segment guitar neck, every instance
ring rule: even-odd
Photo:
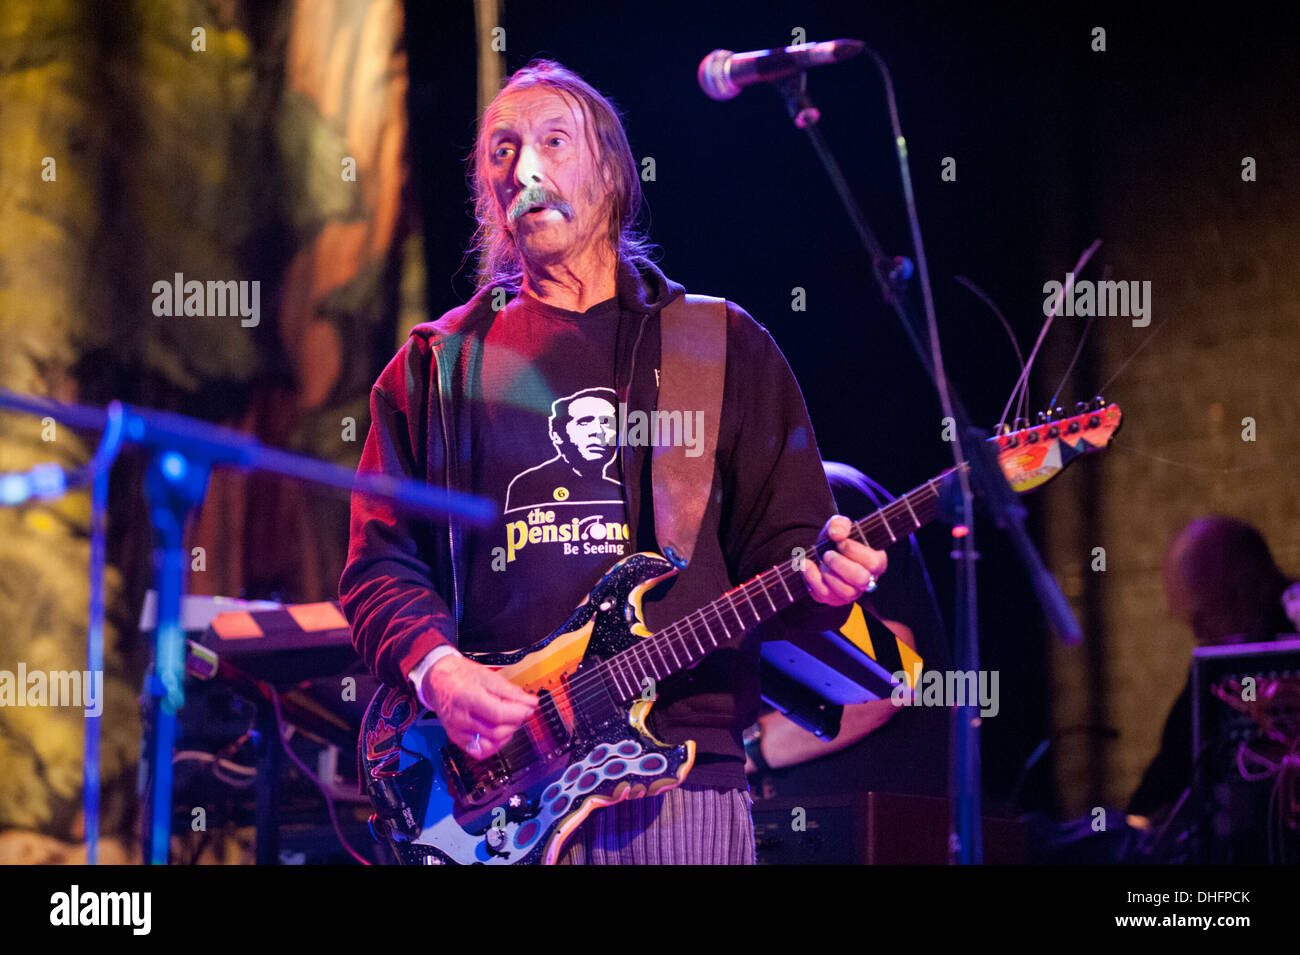
[[[764,622],[808,594],[802,572],[802,560],[820,558],[834,546],[826,539],[795,551],[790,559],[774,566],[730,590],[717,599],[601,664],[611,682],[628,701],[642,694],[645,688],[697,663],[703,657]],[[852,525],[849,535],[880,551],[938,517],[941,482],[959,469],[955,466]]]
[[[642,694],[647,687],[698,662],[701,658],[770,618],[807,594],[801,568],[803,559],[820,559],[832,546],[829,541],[819,541],[726,593],[713,602],[604,662],[608,682],[628,700]],[[1117,404],[1106,405],[1100,396],[1091,403],[1076,404],[1077,414],[1066,418],[1061,408],[1040,415],[1040,424],[1009,431],[999,426],[997,435],[986,440],[997,449],[999,467],[1012,489],[1021,494],[1046,483],[1078,457],[1105,449],[1119,428],[1123,417]],[[884,549],[938,517],[942,483],[950,476],[969,467],[964,461],[852,525],[849,535],[876,549]]]

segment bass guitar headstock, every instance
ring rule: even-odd
[[[1022,419],[1016,419],[1016,430],[1005,425],[999,426],[988,440],[996,444],[999,464],[1008,482],[1018,494],[1037,488],[1053,478],[1076,458],[1102,450],[1109,444],[1121,425],[1122,414],[1118,404],[1107,404],[1100,396],[1091,401],[1076,404],[1075,414],[1067,417],[1062,407],[1038,413],[1038,424],[1030,426]]]

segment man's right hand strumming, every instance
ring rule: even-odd
[[[539,702],[537,697],[524,691],[490,668],[458,655],[449,655],[439,660],[424,675],[420,693],[437,715],[451,742],[465,751],[470,757],[480,760],[494,755],[534,711]]]

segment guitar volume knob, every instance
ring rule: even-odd
[[[514,822],[522,822],[536,815],[537,809],[536,803],[525,794],[519,793],[514,793],[506,800],[506,809],[507,819]]]
[[[485,834],[485,841],[488,851],[492,854],[496,855],[501,853],[506,849],[508,842],[508,836],[504,828],[496,825],[489,827]]]

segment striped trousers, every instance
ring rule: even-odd
[[[625,865],[702,864],[706,865],[755,864],[755,839],[750,796],[748,791],[676,788],[654,797],[635,799],[594,810],[570,838],[559,859],[560,865]]]

